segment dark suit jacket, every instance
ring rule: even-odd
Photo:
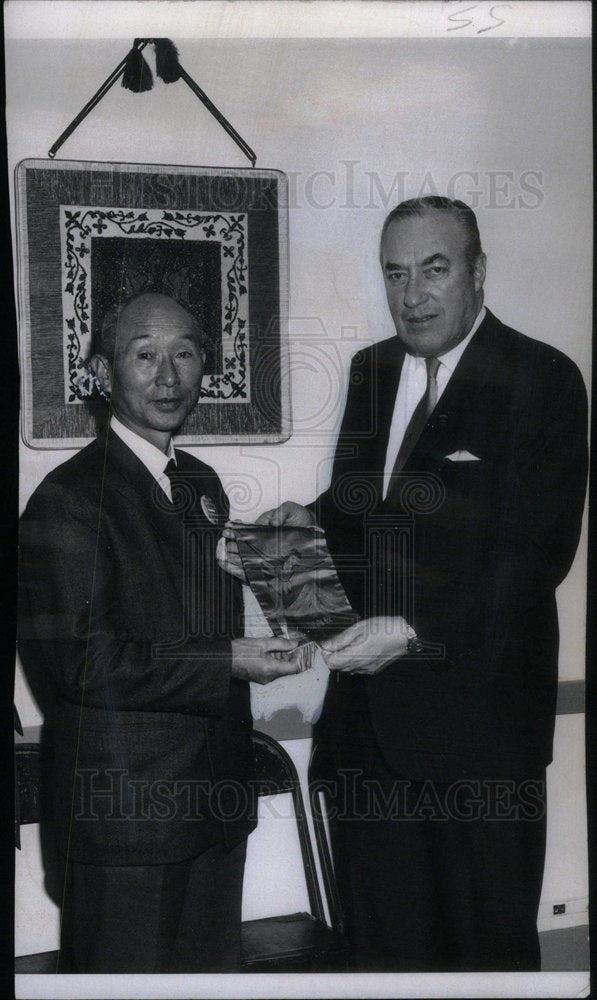
[[[417,779],[449,781],[466,776],[498,778],[537,772],[551,760],[557,686],[558,635],[555,589],[568,572],[578,543],[587,469],[586,394],[578,368],[559,351],[505,327],[489,311],[463,355],[396,484],[384,503],[381,492],[387,443],[404,352],[397,337],[375,345],[353,358],[348,395],[329,488],[315,506],[351,603],[364,617],[401,613],[431,648],[426,655],[399,660],[364,682],[376,737],[387,762],[399,773]],[[347,686],[332,680],[319,729],[345,739],[351,735],[341,730]],[[448,460],[459,451],[475,455],[479,461]]]
[[[184,494],[180,504],[170,504],[145,467],[123,442],[110,431],[49,474],[31,497],[21,522],[21,561],[20,652],[34,687],[39,674],[52,675],[56,693],[48,740],[53,750],[53,814],[60,848],[72,860],[101,864],[147,864],[172,862],[195,856],[216,842],[237,843],[253,828],[247,817],[251,724],[247,684],[231,679],[231,638],[242,633],[239,585],[220,571],[214,558],[219,529],[212,527],[201,510],[200,497],[209,495],[226,516],[228,504],[215,471],[181,450],[176,453]]]

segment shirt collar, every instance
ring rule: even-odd
[[[486,308],[482,306],[468,335],[452,349],[441,356],[439,361],[448,368],[450,372],[453,372],[461,358],[466,348],[485,317],[486,313]]]
[[[442,355],[439,359],[442,364],[452,373],[456,367],[469,343],[486,316],[486,307],[482,306],[470,331],[465,338],[449,351]],[[407,359],[410,359],[410,364],[416,367],[424,365],[425,359],[420,356],[407,355]]]
[[[110,421],[111,430],[129,447],[149,471],[155,480],[162,474],[169,460],[176,460],[175,450],[171,439],[167,455],[145,439],[121,423],[116,416],[112,415]]]

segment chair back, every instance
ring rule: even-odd
[[[290,793],[292,798],[310,907],[313,916],[325,923],[325,917],[315,864],[314,856],[298,774],[295,766],[289,755],[277,741],[268,735],[254,730],[252,738],[255,766],[255,788],[259,796]]]

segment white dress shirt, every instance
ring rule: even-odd
[[[425,393],[427,385],[427,371],[424,357],[416,356],[406,353],[402,368],[390,430],[384,470],[383,497],[387,495],[392,471],[407,427],[418,403]],[[436,379],[439,400],[466,348],[485,317],[486,309],[482,307],[468,335],[455,347],[441,356]]]
[[[176,464],[175,450],[171,439],[167,455],[148,441],[124,425],[112,414],[110,421],[110,427],[114,432],[133,452],[145,466],[164,492],[170,501],[172,501],[171,486],[170,480],[164,471],[171,458]]]

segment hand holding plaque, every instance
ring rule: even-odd
[[[264,635],[263,628],[279,636],[302,636],[302,641],[294,650],[270,654],[282,657],[294,665],[292,675],[278,678],[264,685],[251,684],[251,707],[254,718],[267,720],[280,710],[298,708],[305,722],[316,722],[323,705],[329,674],[319,643],[342,632],[359,618],[348,602],[326,544],[324,532],[313,524],[306,525],[306,518],[273,518],[263,514],[258,524],[228,523],[218,546],[218,560],[222,568],[245,582],[245,635]]]

